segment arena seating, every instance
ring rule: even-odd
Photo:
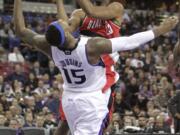
[[[25,135],[46,135],[45,129],[43,128],[29,127],[27,128],[23,128],[22,130],[24,134]]]
[[[16,135],[16,129],[11,128],[7,127],[0,127],[0,135]]]

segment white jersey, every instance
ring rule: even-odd
[[[64,51],[61,50],[56,47],[51,47],[52,55],[52,57],[54,61],[56,66],[58,67],[62,74],[64,82],[63,87],[65,91],[80,92],[89,92],[93,91],[102,90],[104,86],[106,83],[106,78],[105,69],[103,65],[104,64],[100,64],[94,65],[89,64],[86,52],[86,45],[89,38],[85,37],[81,37],[76,47],[76,48],[71,51],[68,50]]]

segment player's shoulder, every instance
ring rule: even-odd
[[[108,39],[101,37],[91,37],[93,38],[89,38],[89,40],[87,42],[89,45],[90,46],[93,48],[96,48],[102,44],[106,44],[106,42]]]

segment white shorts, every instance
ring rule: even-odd
[[[111,95],[111,88],[108,89],[108,91],[107,89],[105,93],[102,94],[104,94],[107,105],[108,107],[110,97]]]
[[[104,123],[103,125],[104,120],[107,116],[108,112],[107,104],[107,100],[106,100],[104,95],[101,90],[97,91],[88,93],[75,93],[64,91],[63,93],[62,100],[62,104],[65,115],[72,134],[73,135],[102,135],[102,133],[101,133],[104,127]]]

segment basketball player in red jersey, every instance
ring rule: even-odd
[[[70,25],[71,26],[71,30],[70,30],[72,33],[78,29],[80,30],[81,35],[89,36],[93,37],[95,36],[99,36],[107,38],[110,38],[119,37],[120,25],[122,21],[122,17],[124,12],[124,8],[123,5],[125,5],[126,1],[124,0],[95,0],[94,3],[102,5],[100,6],[96,6],[92,4],[90,0],[77,0],[78,4],[83,8],[81,9],[75,10],[72,14],[70,19],[68,20],[68,18],[65,13],[65,10],[61,10],[64,9],[62,0],[57,0],[58,16],[58,17],[68,21]],[[108,90],[111,86],[115,84],[119,77],[117,73],[114,71],[114,67],[113,66],[117,61],[119,57],[119,53],[115,53],[111,55],[105,55],[101,57],[103,58],[106,68],[106,72],[107,82],[103,89],[104,94],[105,93],[107,92],[107,101],[108,103],[110,93],[110,89],[108,92]],[[67,125],[65,122],[65,118],[64,114],[62,110],[62,105],[60,108],[61,120],[63,120],[64,121],[61,125],[63,127],[61,127],[63,131],[57,131],[56,135],[59,135],[63,133],[66,134]],[[113,111],[113,107],[112,109],[114,97],[114,93],[112,91],[109,104],[107,103],[110,110],[110,118]]]

